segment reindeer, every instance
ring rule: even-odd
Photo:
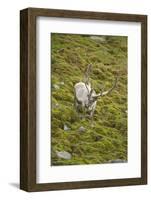
[[[92,64],[90,64],[87,69],[85,73],[84,81],[83,82],[79,82],[75,84],[74,89],[75,105],[76,109],[78,112],[81,111],[85,113],[86,114],[87,112],[91,119],[93,118],[93,115],[96,107],[97,101],[100,97],[102,97],[111,93],[116,86],[117,82],[117,76],[115,79],[113,86],[108,90],[103,92],[103,88],[100,89],[100,93],[96,94],[95,90],[91,87],[91,84],[89,78],[89,74],[91,70],[92,66]]]

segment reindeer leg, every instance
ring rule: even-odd
[[[87,110],[88,109],[84,108],[84,116],[86,119],[87,115]]]
[[[94,127],[93,119],[94,111],[93,109],[90,114],[91,123],[91,127]]]
[[[82,105],[82,110],[83,118],[87,117],[86,116],[86,111],[85,104]]]
[[[80,104],[78,107],[77,113],[78,113],[80,119],[83,119],[83,108]]]
[[[77,113],[79,118],[81,119],[83,117],[81,113],[80,115],[81,109],[82,111],[82,106],[79,102],[78,104],[76,97],[74,97],[74,107]]]

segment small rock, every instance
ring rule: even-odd
[[[60,81],[60,85],[64,85],[64,84],[63,80],[61,83]]]
[[[64,125],[64,131],[67,131],[71,129],[65,124]]]
[[[56,153],[59,158],[64,158],[62,159],[70,160],[72,156],[71,155],[69,152],[63,151],[58,152],[58,150]]]
[[[106,41],[105,37],[94,36],[90,36],[90,37],[92,40],[96,40],[101,42],[105,42]]]
[[[79,129],[79,132],[85,132],[86,128],[85,129],[82,125]]]
[[[50,105],[52,106],[52,110],[53,109],[56,107],[55,104]]]
[[[57,84],[53,84],[53,88],[55,89],[59,89],[60,88]]]
[[[128,161],[120,159],[118,159],[109,161],[111,163],[126,163]]]
[[[94,139],[96,141],[100,141],[103,137],[99,135],[96,135]]]
[[[63,48],[62,48],[58,50],[58,53],[63,53],[65,49]]]
[[[53,102],[52,107],[54,109],[59,107],[59,104],[58,103],[54,104]]]

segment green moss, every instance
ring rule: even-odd
[[[127,160],[127,78],[127,37],[103,36],[101,40],[95,40],[86,35],[52,34],[51,50],[52,50],[51,64],[52,78],[51,76],[52,93],[51,106],[52,104],[51,115],[51,161],[52,165],[64,165],[87,164],[106,163],[112,160],[120,159]],[[116,89],[109,95],[99,99],[96,108],[94,115],[93,128],[91,125],[91,120],[88,118],[81,118],[74,108],[74,92],[73,88],[75,83],[83,80],[83,75],[86,68],[89,63],[93,63],[93,69],[90,76],[92,86],[96,92],[100,91],[101,86],[104,86],[105,90],[109,89],[112,85],[115,79],[115,74],[118,74],[119,78]],[[72,158],[69,160],[61,159],[56,156],[56,151],[66,151],[72,154]],[[82,125],[85,129],[84,132],[80,132],[79,129]],[[66,124],[69,130],[65,131],[63,126]],[[56,90],[54,84],[58,86]]]

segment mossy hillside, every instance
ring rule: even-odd
[[[127,160],[127,37],[101,36],[94,38],[90,36],[82,35],[56,34],[55,33],[51,35],[51,49],[52,53],[51,60],[51,69],[52,73],[51,83],[52,87],[51,90],[52,94],[51,103],[52,107],[51,114],[52,114],[51,121],[51,151],[52,155],[51,160],[52,165],[62,165],[85,164],[107,163],[109,161],[118,159]],[[94,114],[93,127],[91,126],[91,122],[89,118],[80,118],[74,107],[74,84],[83,80],[84,72],[89,63],[92,63],[93,67],[90,76],[92,86],[98,93],[101,86],[104,85],[104,90],[109,89],[112,85],[117,75],[118,75],[118,81],[116,89],[109,95],[99,99],[97,103],[96,109]],[[72,154],[72,158],[68,160],[56,157],[56,151],[66,151]],[[80,132],[79,129],[81,126],[85,128],[85,132]],[[64,131],[64,125],[70,128]]]

